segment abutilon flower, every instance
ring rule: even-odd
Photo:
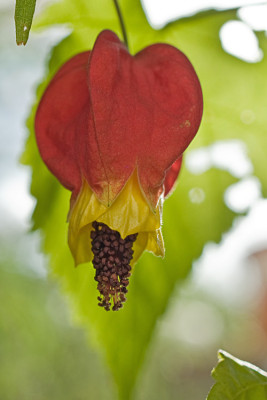
[[[163,199],[173,187],[179,172],[183,153],[197,132],[201,120],[203,105],[200,83],[190,62],[182,52],[167,44],[154,44],[142,50],[134,56],[130,55],[126,47],[113,32],[106,30],[99,34],[92,50],[77,54],[61,67],[48,86],[40,102],[36,115],[35,126],[37,143],[43,160],[49,169],[72,194],[70,203],[68,243],[76,264],[92,261],[95,269],[99,293],[99,305],[107,309],[118,310],[124,301],[131,269],[144,250],[148,250],[159,256],[164,256],[164,245],[161,232]]]

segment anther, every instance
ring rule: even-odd
[[[93,264],[96,271],[95,279],[98,283],[97,287],[101,295],[97,297],[99,302],[98,305],[109,311],[111,307],[113,311],[119,310],[126,299],[125,295],[128,291],[126,287],[129,285],[129,280],[131,268],[130,263],[133,253],[132,246],[137,237],[137,234],[128,235],[125,239],[122,239],[119,232],[111,229],[105,224],[94,221],[92,225],[94,230],[91,231],[92,247],[92,251],[94,255]]]

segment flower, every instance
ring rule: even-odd
[[[78,54],[65,63],[55,75],[43,95],[36,114],[35,127],[37,142],[42,159],[50,170],[66,188],[72,191],[69,216],[69,245],[76,265],[93,260],[100,293],[99,304],[108,310],[113,302],[113,310],[120,308],[125,299],[131,267],[145,249],[157,255],[164,256],[164,246],[161,232],[163,199],[171,190],[179,173],[183,153],[197,132],[201,120],[203,105],[200,83],[191,64],[184,54],[172,46],[165,44],[153,44],[133,56],[113,32],[106,30],[99,34],[92,50]]]

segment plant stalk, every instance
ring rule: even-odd
[[[126,31],[125,26],[122,15],[118,2],[118,0],[113,0],[119,20],[123,36],[123,39],[125,44],[127,48],[128,49],[129,49],[128,44],[128,40]]]

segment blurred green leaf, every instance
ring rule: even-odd
[[[228,173],[213,169],[201,175],[193,175],[183,167],[176,192],[166,201],[164,212],[164,233],[166,248],[166,256],[164,260],[145,254],[135,267],[130,283],[128,299],[124,309],[117,313],[106,313],[97,306],[97,294],[93,267],[86,264],[74,269],[67,243],[67,226],[65,222],[68,209],[70,196],[57,182],[46,169],[39,156],[34,137],[34,108],[28,123],[30,134],[23,160],[33,168],[32,193],[38,200],[33,218],[35,228],[40,228],[43,236],[44,251],[50,255],[51,270],[70,297],[76,313],[103,349],[118,386],[120,399],[126,400],[130,398],[136,379],[155,328],[157,319],[163,314],[176,284],[188,274],[194,260],[199,257],[205,244],[209,241],[219,241],[222,234],[231,226],[234,215],[224,204],[223,196],[225,189],[235,181]],[[224,53],[219,40],[219,29],[227,20],[235,18],[235,12],[205,13],[170,24],[160,31],[155,31],[148,25],[139,2],[131,0],[121,2],[130,44],[130,49],[134,53],[149,44],[159,41],[173,44],[185,52],[197,70],[203,87],[205,107],[204,118],[200,131],[192,144],[193,148],[207,145],[219,139],[239,138],[249,144],[250,155],[256,163],[262,163],[266,139],[263,126],[267,118],[263,113],[263,94],[256,95],[255,84],[264,94],[267,83],[263,79],[266,61],[253,65],[248,65]],[[66,0],[52,6],[35,22],[38,28],[65,22],[74,29],[53,51],[46,80],[38,89],[37,102],[49,80],[62,63],[76,53],[92,47],[96,35],[104,28],[111,28],[120,35],[119,26],[115,13],[108,0],[97,2],[80,0],[76,1]],[[252,109],[256,114],[256,122],[247,126],[239,119],[243,109]],[[262,165],[256,171],[267,189],[267,179],[262,172]],[[195,199],[192,194],[201,193]]]
[[[212,375],[216,382],[212,388],[206,400],[266,400],[267,396],[267,376],[266,372],[251,364],[238,359],[224,351],[219,351],[219,362],[215,369],[212,371]]]
[[[73,0],[62,0],[51,5],[35,20],[34,25],[35,29],[40,29],[53,25],[64,24],[72,28],[75,33],[79,32],[80,36],[87,40],[87,49],[94,42],[90,42],[92,35],[96,36],[102,29],[110,29],[116,32],[122,40],[119,20],[112,0],[102,0],[98,2],[90,0],[78,0],[74,2]],[[149,25],[139,0],[123,0],[119,2],[129,39],[130,50],[134,52],[144,47],[145,43],[155,41],[155,32]]]
[[[80,329],[73,327],[68,317],[66,304],[62,301],[54,284],[39,276],[31,271],[17,259],[13,260],[12,246],[9,255],[7,254],[4,261],[0,261],[0,328],[0,352],[1,356],[0,369],[0,400],[11,400],[15,399],[24,400],[87,400],[89,391],[92,399],[109,400],[111,391],[113,387],[110,375],[93,348],[86,345],[86,337]],[[99,381],[105,381],[107,385],[99,385]]]
[[[219,35],[220,29],[227,20],[236,20],[236,11],[227,11],[215,14],[203,13],[198,16],[169,24],[161,32],[161,40],[177,46],[185,53],[196,68],[203,89],[204,99],[204,114],[200,130],[195,139],[190,146],[190,149],[209,145],[219,140],[241,139],[246,145],[248,156],[254,167],[254,174],[261,180],[263,196],[267,197],[266,153],[267,143],[266,126],[267,122],[266,105],[267,81],[266,77],[267,65],[266,56],[258,63],[247,63],[224,52],[221,46]],[[259,44],[264,54],[267,54],[267,40],[264,33],[258,33]]]
[[[16,41],[18,45],[24,44],[25,45],[27,43],[34,13],[35,10],[36,0],[16,0],[15,13],[16,36]]]

